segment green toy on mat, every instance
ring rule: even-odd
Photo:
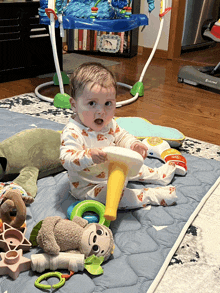
[[[22,197],[25,202],[33,201],[33,199],[36,195],[37,191],[37,179],[45,177],[49,175],[57,173],[64,170],[60,163],[59,157],[60,139],[60,133],[49,129],[31,129],[20,132],[5,140],[0,143],[0,180],[2,181],[10,175],[13,176],[13,182],[19,185],[26,191],[27,195]]]

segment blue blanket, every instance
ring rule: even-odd
[[[103,264],[104,274],[96,277],[90,275],[85,271],[77,273],[70,278],[63,287],[57,290],[60,293],[68,292],[75,293],[89,293],[93,292],[114,293],[145,293],[157,275],[167,256],[177,239],[184,226],[202,199],[218,178],[220,175],[220,165],[218,161],[204,159],[189,155],[185,155],[188,165],[188,172],[185,177],[175,176],[172,184],[176,186],[178,198],[176,206],[167,207],[157,206],[149,206],[146,208],[129,211],[119,211],[116,221],[112,222],[110,226],[113,232],[116,246],[113,257],[107,262]],[[31,231],[35,224],[46,217],[57,215],[66,219],[67,209],[74,201],[69,192],[69,184],[66,171],[53,176],[51,176],[38,180],[38,192],[34,203],[27,207],[27,232],[25,236],[29,239]],[[62,130],[64,125],[55,122],[8,111],[0,108],[0,141],[5,139],[20,131],[36,127],[41,128],[47,128],[55,130]],[[41,292],[34,285],[35,280],[42,274],[31,271],[21,272],[16,280],[12,280],[9,276],[0,276],[0,293],[8,292],[9,293],[30,293]],[[158,160],[146,158],[145,164],[154,167],[158,167],[163,163]],[[25,257],[30,258],[31,254],[43,252],[38,248],[32,248],[30,252],[24,253]],[[143,183],[128,183],[128,186],[134,188],[141,188]],[[59,281],[53,278],[46,281],[51,285]],[[52,292],[52,289],[46,292]]]

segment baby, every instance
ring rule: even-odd
[[[98,63],[85,63],[75,70],[71,78],[71,85],[72,89],[70,101],[73,114],[62,132],[61,138],[60,157],[63,167],[67,170],[72,194],[78,200],[94,199],[105,204],[106,200],[106,196],[108,175],[108,166],[107,155],[102,149],[107,146],[118,146],[128,148],[141,154],[144,159],[147,157],[147,147],[132,135],[120,127],[113,118],[115,114],[116,104],[116,80],[112,73],[102,65]],[[119,208],[131,208],[144,207],[149,204],[156,205],[173,205],[177,197],[175,187],[171,186],[164,186],[157,188],[153,188],[131,189],[124,187],[119,206]],[[132,178],[128,178],[129,181],[135,181],[165,185],[169,184],[174,176],[176,167],[175,164],[170,162],[163,165],[159,168],[153,169],[143,165],[140,170],[138,175]]]

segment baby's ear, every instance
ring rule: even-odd
[[[76,107],[76,103],[74,99],[75,98],[70,97],[69,101],[71,105],[71,108],[75,108]]]

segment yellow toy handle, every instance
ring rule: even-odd
[[[109,168],[109,174],[107,186],[106,205],[104,216],[107,220],[113,221],[116,219],[117,215],[117,211],[120,200],[123,190],[128,171],[128,167],[125,164],[116,162],[110,162],[109,165],[108,170]]]
[[[117,216],[117,211],[122,194],[126,179],[126,177],[133,177],[137,175],[140,169],[143,164],[143,157],[137,152],[130,149],[125,148],[116,146],[109,146],[102,149],[106,153],[109,162],[108,169],[108,178],[106,200],[106,207],[105,211],[104,216],[107,220],[114,221]]]

